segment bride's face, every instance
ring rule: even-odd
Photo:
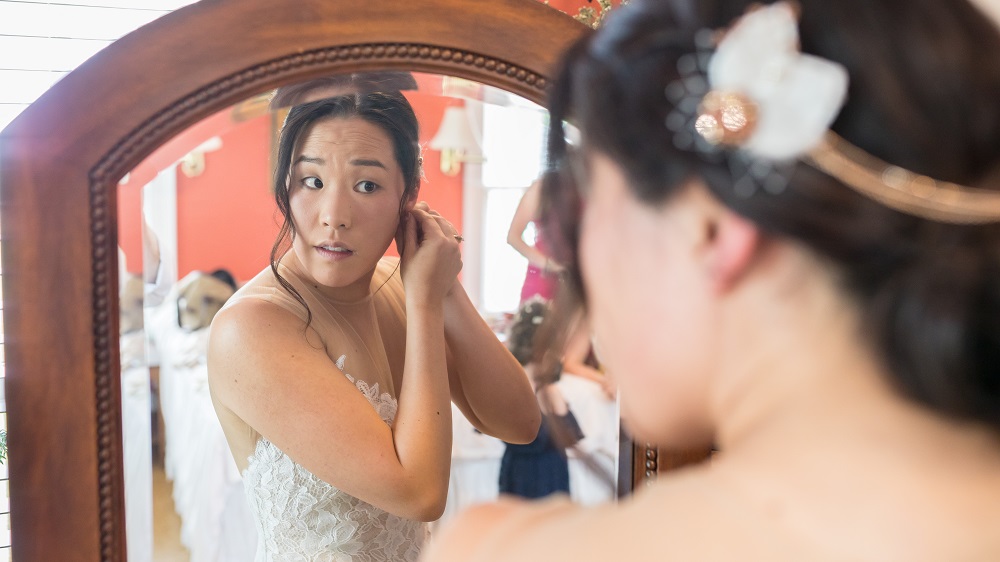
[[[356,285],[366,290],[370,275],[394,238],[399,220],[399,208],[404,189],[403,175],[394,155],[392,140],[380,127],[357,117],[325,119],[314,124],[303,134],[293,155],[289,185],[289,203],[296,232],[293,247],[296,257],[317,284],[330,288],[342,288]]]

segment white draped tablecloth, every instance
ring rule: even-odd
[[[175,508],[181,520],[181,542],[190,552],[192,562],[242,562],[253,560],[257,544],[256,528],[244,494],[242,479],[231,453],[209,395],[206,358],[208,329],[189,332],[177,326],[176,298],[168,298],[150,317],[150,328],[160,365],[159,386],[160,405],[164,422],[164,467],[166,475],[172,482]]]
[[[127,557],[130,562],[151,562],[153,553],[152,445],[151,435],[151,406],[149,369],[145,359],[145,335],[142,330],[125,334],[120,337],[121,355],[121,390],[126,524]]]

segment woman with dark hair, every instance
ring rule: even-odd
[[[562,365],[557,363],[546,373],[542,362],[534,360],[536,333],[548,314],[549,302],[537,297],[528,300],[521,305],[508,332],[507,347],[518,361],[524,366],[538,398],[543,415],[542,423],[536,438],[529,444],[515,444],[507,443],[501,461],[499,476],[499,493],[533,499],[541,498],[556,493],[570,494],[569,465],[565,449],[583,438],[582,431],[564,396],[556,384],[561,376]]]
[[[257,560],[415,560],[426,536],[426,524],[441,515],[448,489],[451,448],[451,399],[480,431],[514,442],[530,442],[539,427],[540,415],[524,372],[479,316],[456,278],[461,267],[460,236],[449,222],[415,198],[421,180],[417,122],[409,103],[399,92],[346,95],[292,107],[282,130],[274,186],[276,203],[285,221],[271,253],[271,265],[236,293],[213,321],[208,360],[211,395],[244,484],[259,533]],[[383,258],[394,237],[402,258]]]
[[[718,447],[712,461],[664,475],[620,505],[586,509],[555,500],[532,506],[509,502],[474,509],[437,537],[427,560],[1000,560],[1000,140],[1000,32],[968,0],[805,0],[758,5],[748,0],[633,0],[567,53],[553,88],[550,145],[552,164],[564,172],[542,194],[553,246],[582,290],[602,363],[619,381],[623,420],[635,438],[669,448]],[[566,146],[563,121],[574,123],[582,134],[580,147]]]

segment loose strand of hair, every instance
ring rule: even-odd
[[[304,298],[299,292],[285,277],[281,275],[277,267],[279,258],[279,253],[283,253],[284,248],[281,248],[288,239],[291,229],[290,225],[287,220],[282,226],[278,236],[272,247],[270,255],[270,266],[272,273],[281,286],[298,302],[304,307],[307,313],[307,319],[304,329],[308,329],[311,324],[313,317],[311,310]]]

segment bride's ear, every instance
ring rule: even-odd
[[[403,207],[404,211],[408,212],[412,211],[418,201],[418,196],[419,190],[415,190],[405,201]]]
[[[707,220],[704,261],[708,277],[715,292],[721,294],[730,291],[747,272],[760,246],[761,239],[760,232],[754,223],[722,207]]]
[[[400,208],[400,221],[411,212],[415,206],[417,199],[415,195],[406,199],[402,201]],[[402,221],[400,224],[402,225]]]

